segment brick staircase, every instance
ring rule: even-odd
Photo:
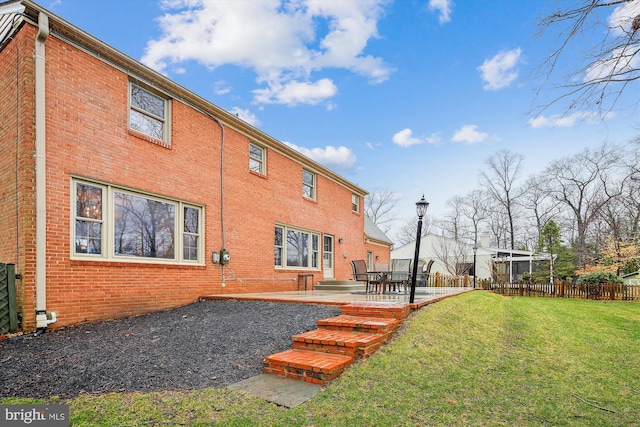
[[[355,303],[342,306],[341,315],[332,318],[322,319],[317,322],[318,329],[292,336],[293,349],[265,357],[264,372],[317,384],[326,385],[343,373],[346,368],[358,359],[367,358],[385,343],[389,341],[411,309],[409,304],[378,304]]]

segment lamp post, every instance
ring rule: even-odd
[[[476,262],[477,248],[478,250],[477,244],[474,244],[473,249],[474,258],[473,259],[473,270],[474,274],[473,283],[473,287],[475,290],[476,286],[476,275],[477,277],[476,269]]]
[[[415,253],[414,258],[411,284],[410,303],[412,304],[414,303],[416,282],[418,265],[419,253],[421,237],[422,225],[422,220],[427,210],[429,203],[425,199],[423,194],[422,198],[416,203],[416,207],[418,218],[417,230],[417,234],[415,248]]]

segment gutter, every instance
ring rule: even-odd
[[[43,332],[49,324],[56,321],[55,313],[51,313],[52,320],[47,320],[46,307],[46,249],[47,245],[46,226],[47,207],[46,202],[46,143],[45,66],[45,43],[49,35],[49,19],[45,13],[40,12],[38,18],[38,31],[35,41],[35,172],[36,222],[36,270],[35,274],[36,296],[36,327],[38,331]]]

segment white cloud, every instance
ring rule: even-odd
[[[256,102],[266,104],[284,104],[293,106],[301,103],[314,105],[319,103],[324,100],[333,96],[337,93],[337,88],[331,80],[325,78],[314,83],[294,81],[284,83],[274,82],[266,89],[257,89],[253,91],[254,93]]]
[[[626,74],[630,79],[634,70],[640,69],[640,51],[626,47],[614,49],[611,53],[610,56],[596,62],[586,72],[584,78],[584,82],[590,82],[604,79],[606,80],[616,75],[622,74]]]
[[[585,121],[589,123],[596,123],[601,118],[598,114],[590,112],[576,112],[568,116],[555,115],[550,117],[538,116],[529,120],[529,125],[533,128],[558,127],[573,127],[578,121]],[[613,118],[614,113],[610,112],[605,115],[603,119]]]
[[[339,1],[307,0],[217,1],[195,0],[166,0],[162,3],[167,13],[158,19],[162,34],[158,39],[148,42],[142,62],[161,72],[168,72],[181,63],[192,60],[211,68],[229,64],[254,70],[259,84],[267,85],[255,92],[257,102],[317,104],[321,98],[335,95],[336,89],[328,90],[327,79],[319,78],[312,84],[310,76],[327,68],[341,68],[364,76],[374,83],[385,81],[393,70],[385,64],[382,58],[366,55],[364,51],[369,41],[377,36],[377,23],[388,0]],[[318,28],[327,28],[326,33],[320,34]],[[290,90],[296,93],[283,93]]]
[[[615,36],[620,37],[618,36],[628,35],[632,32],[631,28],[634,18],[640,14],[640,0],[633,0],[616,7],[608,19],[609,25],[612,29]]]
[[[597,61],[590,67],[586,71],[583,80],[585,82],[589,82],[612,79],[612,76],[620,75],[624,75],[628,78],[632,78],[634,71],[640,69],[640,52],[632,45],[622,46],[609,51],[609,56],[603,58]],[[611,30],[610,35],[613,37],[626,39],[630,37],[633,32],[632,27],[635,18],[640,16],[640,0],[633,0],[616,7],[608,19],[608,23]]]
[[[483,88],[486,90],[498,90],[507,87],[517,79],[518,73],[516,67],[521,61],[521,49],[517,48],[509,51],[501,51],[492,58],[485,61],[478,69],[481,73],[481,77],[484,82]]]
[[[473,144],[485,141],[488,137],[488,134],[477,130],[478,126],[476,125],[465,125],[455,132],[452,138],[452,142],[463,142],[469,144]]]
[[[433,145],[440,145],[441,141],[442,143],[442,138],[439,133],[433,133],[433,134],[425,138],[425,141],[430,144]]]
[[[246,109],[242,109],[238,107],[233,107],[230,112],[246,122],[253,126],[257,126],[261,124],[261,123],[257,118],[255,114],[250,111]]]
[[[354,167],[356,163],[356,156],[349,148],[342,146],[337,147],[331,146],[327,146],[324,148],[314,148],[310,149],[298,146],[288,142],[283,143],[304,155],[328,168],[340,173],[345,173],[351,171]]]
[[[224,95],[230,92],[231,92],[231,88],[226,82],[222,80],[217,80],[219,81],[214,82],[214,93],[217,95]]]
[[[451,9],[453,5],[453,0],[429,0],[429,10],[436,10],[440,12],[439,21],[441,25],[451,20]]]
[[[433,145],[437,145],[441,142],[442,138],[436,133],[429,136],[420,138],[414,137],[411,129],[406,128],[400,131],[393,135],[392,140],[396,145],[403,147],[408,147],[414,145],[422,144],[426,142]]]
[[[414,145],[422,144],[424,141],[419,138],[413,137],[411,129],[406,128],[400,131],[393,135],[392,140],[395,144],[404,147],[408,147]]]

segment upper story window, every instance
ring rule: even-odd
[[[265,161],[265,149],[257,145],[250,143],[249,148],[249,166],[251,171],[264,175],[266,174]]]
[[[77,257],[128,261],[143,260],[150,262],[168,262],[203,263],[203,208],[176,200],[148,195],[118,188],[112,186],[74,180],[74,216],[73,237],[74,243],[73,256]]]
[[[358,195],[354,194],[352,194],[352,211],[358,213],[360,212],[360,198]]]
[[[130,103],[129,128],[156,140],[169,144],[168,118],[169,106],[169,101],[160,95],[152,92],[136,84],[130,83]]]
[[[316,175],[313,173],[306,170],[303,170],[302,174],[303,178],[303,182],[302,191],[303,196],[312,199],[316,199]]]

